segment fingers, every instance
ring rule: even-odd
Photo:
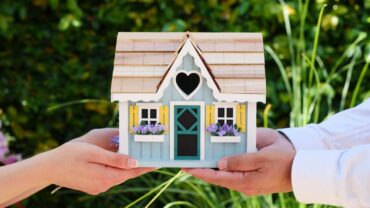
[[[236,189],[241,185],[241,183],[244,179],[244,173],[240,172],[234,172],[218,171],[211,169],[183,169],[183,171],[197,178],[207,182],[210,183],[221,186],[229,188]]]
[[[218,166],[220,170],[235,171],[250,171],[257,170],[260,166],[262,164],[259,164],[260,158],[261,153],[257,152],[255,153],[241,154],[239,155],[231,156],[223,158],[218,162]]]
[[[156,169],[154,168],[134,168],[136,169],[124,170],[120,170],[121,174],[117,176],[115,185],[119,184],[127,180],[138,177],[139,176],[152,171]]]
[[[91,152],[90,156],[92,157],[87,159],[91,162],[109,166],[112,167],[122,169],[130,169],[138,167],[138,163],[135,159],[123,154],[113,152],[97,147],[92,147],[90,151],[92,151]]]
[[[104,128],[100,129],[94,129],[89,132],[83,136],[79,137],[73,141],[79,141],[86,142],[92,144],[94,144],[102,148],[112,151],[117,151],[117,146],[112,143],[112,139],[113,137],[118,135],[120,133],[119,132],[118,128]]]
[[[91,164],[92,166],[93,172],[92,174],[94,175],[90,181],[91,183],[86,187],[82,188],[82,191],[86,192],[90,194],[95,195],[105,192],[109,189],[114,186],[122,183],[130,179],[134,178],[151,171],[155,169],[153,168],[137,168],[128,170],[118,169],[113,167],[105,166],[98,164]]]

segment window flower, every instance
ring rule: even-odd
[[[140,124],[142,125],[132,127],[132,132],[133,130],[134,134],[141,135],[160,135],[164,133],[164,126],[159,123],[155,123],[157,124]]]
[[[234,125],[229,125],[225,123],[222,125],[218,123],[214,123],[207,127],[207,132],[211,133],[212,136],[238,136],[240,131],[240,129],[236,124]]]

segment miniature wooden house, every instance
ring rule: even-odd
[[[247,152],[256,151],[256,102],[265,102],[266,90],[262,33],[234,33],[184,32],[169,33],[163,32],[122,32],[118,33],[111,90],[111,100],[119,102],[119,152],[130,155],[137,159],[140,167],[217,167],[217,161],[222,157]],[[225,134],[221,128],[231,128],[232,124],[240,132],[233,134]],[[151,132],[148,128],[161,124],[164,129]],[[220,131],[210,133],[212,126]]]

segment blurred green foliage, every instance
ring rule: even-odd
[[[317,122],[340,109],[344,83],[349,83],[348,97],[350,98],[364,66],[366,62],[370,62],[370,45],[368,36],[370,31],[370,0],[360,1],[318,0],[309,2],[307,15],[302,28],[302,8],[305,2],[290,0],[283,8],[278,1],[268,0],[191,0],[161,1],[157,0],[127,1],[107,0],[103,1],[51,0],[14,1],[10,0],[1,0],[0,5],[0,116],[4,130],[16,138],[11,142],[12,149],[27,156],[55,147],[94,128],[116,125],[115,105],[110,103],[110,86],[116,36],[118,31],[206,31],[221,32],[262,31],[266,45],[272,49],[282,64],[286,65],[284,72],[288,78],[292,78],[292,58],[289,44],[299,48],[303,44],[306,51],[310,52],[313,48],[318,16],[323,5],[328,4],[323,15],[315,60],[324,78],[326,68],[332,68],[344,54],[341,70],[337,71],[331,85],[323,85],[325,98],[331,100],[321,107],[327,110],[318,112]],[[129,193],[117,192],[127,198],[115,198],[110,195],[92,198],[73,191],[65,191],[52,197],[47,190],[32,197],[23,203],[31,207],[50,207],[49,204],[62,207],[80,207],[99,206],[112,207],[129,203],[150,189],[153,185],[146,183],[152,179],[165,180],[157,172],[142,179],[135,179],[123,187],[138,186],[143,188]],[[289,125],[292,97],[288,93],[278,68],[270,54],[265,52],[268,90],[267,101],[271,106],[267,122],[270,127],[284,127]],[[354,100],[357,104],[370,95],[369,88],[370,73],[364,71],[363,82]],[[287,36],[282,8],[289,14],[291,28],[293,36],[290,41]],[[356,58],[350,80],[346,82],[348,67],[355,53]],[[347,47],[362,34],[363,38],[352,51],[346,52]],[[349,108],[351,99],[344,99],[344,107]],[[165,198],[156,203],[160,206],[166,203]],[[304,35],[304,40],[298,38],[301,31]],[[260,115],[265,105],[259,105]],[[218,190],[215,195],[222,193]],[[172,197],[177,198],[175,192]]]

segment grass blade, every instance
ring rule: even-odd
[[[370,59],[369,61],[367,61],[363,68],[359,78],[356,84],[356,86],[354,91],[352,97],[350,105],[350,107],[353,107],[355,104],[358,94],[360,87],[367,71],[370,63]]]
[[[313,48],[311,56],[311,62],[312,64],[310,68],[309,77],[309,81],[308,86],[310,87],[312,83],[313,69],[314,67],[317,50],[318,43],[320,31],[320,28],[324,11],[327,4],[324,4],[321,9],[320,11],[319,18],[317,23],[315,35],[314,40]]]

